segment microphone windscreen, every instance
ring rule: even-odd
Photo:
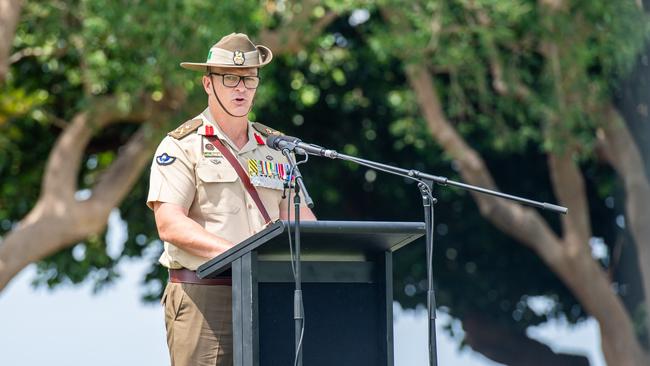
[[[281,140],[281,136],[277,135],[272,135],[266,138],[266,145],[271,148],[276,149],[278,149],[277,144],[278,141]]]

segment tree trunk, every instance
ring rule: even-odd
[[[636,338],[631,320],[618,296],[614,293],[605,273],[592,258],[588,245],[589,233],[588,211],[585,202],[582,178],[571,159],[550,155],[550,162],[554,186],[562,188],[555,190],[561,202],[569,207],[570,214],[563,219],[564,238],[558,238],[536,211],[508,201],[477,193],[472,193],[484,217],[507,234],[534,250],[571,290],[588,312],[597,319],[601,327],[604,354],[610,365],[646,365],[649,361]],[[444,115],[429,71],[420,64],[407,67],[407,78],[416,95],[418,104],[433,137],[459,164],[461,176],[468,183],[496,190],[496,185],[480,155],[469,146],[451,125]]]
[[[92,136],[93,132],[118,121],[144,121],[149,119],[159,121],[169,118],[184,95],[169,92],[170,98],[155,104],[149,100],[140,104],[137,113],[122,113],[116,106],[117,101],[109,97],[96,100],[87,112],[78,113],[57,139],[46,164],[40,196],[36,204],[20,223],[0,243],[0,292],[4,289],[11,279],[27,265],[69,247],[93,234],[99,234],[105,229],[110,211],[120,203],[130,190],[151,158],[156,145],[144,131],[150,127],[145,124],[119,150],[119,155],[105,171],[93,188],[91,197],[84,201],[79,201],[74,197],[77,190],[77,177],[85,149]]]
[[[607,121],[599,132],[599,139],[602,144],[605,155],[622,180],[625,188],[626,200],[626,219],[637,248],[639,265],[645,295],[646,323],[647,334],[650,334],[650,203],[650,184],[645,173],[645,168],[640,151],[620,115],[613,105],[608,105],[604,111]]]

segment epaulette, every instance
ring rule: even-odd
[[[252,125],[254,129],[261,133],[264,137],[268,137],[270,135],[284,135],[282,132],[278,131],[258,122],[254,122]]]
[[[168,133],[168,135],[177,139],[181,139],[185,137],[200,127],[203,123],[201,119],[194,119],[186,122],[174,130]]]

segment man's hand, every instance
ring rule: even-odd
[[[295,209],[292,203],[291,206],[289,217],[288,217],[287,213],[290,199],[289,198],[281,200],[279,211],[279,218],[283,220],[293,220],[295,215]],[[300,219],[307,221],[313,221],[317,220],[313,212],[308,207],[301,205],[300,208]]]

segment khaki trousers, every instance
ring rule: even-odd
[[[232,366],[233,362],[232,337],[232,297],[230,286],[223,286],[203,285],[168,282],[161,301],[164,307],[168,346],[172,366],[187,366],[206,365],[215,366]]]

